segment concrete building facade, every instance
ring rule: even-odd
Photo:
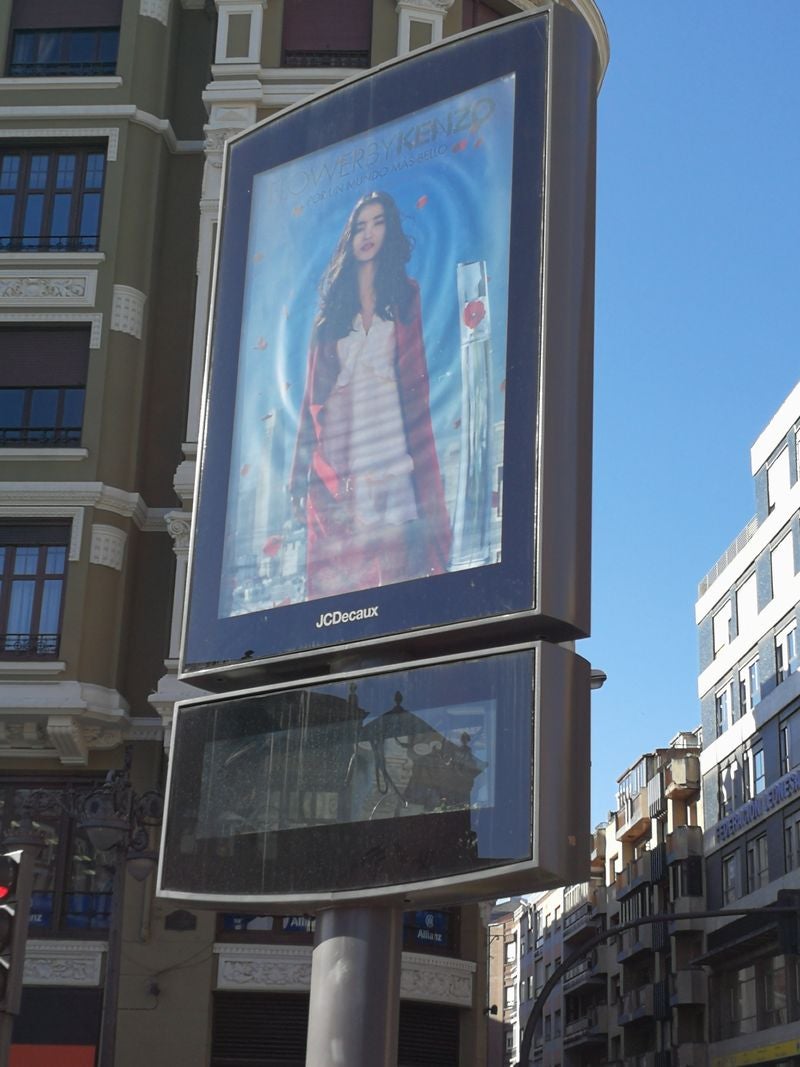
[[[798,607],[800,603],[800,494],[798,452],[800,445],[800,384],[788,396],[750,450],[757,513],[700,583],[696,608],[700,658],[699,691],[706,744],[701,757],[708,908],[751,907],[764,910],[776,902],[780,890],[800,890],[800,659],[798,655]],[[747,1063],[800,1064],[800,961],[785,950],[767,912],[762,916],[713,920],[709,925],[704,962],[709,971],[709,1056],[713,1067]]]

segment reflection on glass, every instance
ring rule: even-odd
[[[177,718],[167,824],[163,886],[203,893],[257,894],[329,891],[435,878],[531,858],[532,652],[526,651],[376,674],[362,679],[225,699],[182,708]]]
[[[360,708],[355,684],[346,700],[315,693],[303,694],[300,728],[279,722],[277,728],[261,734],[211,741],[205,745],[198,837],[213,837],[425,814],[429,812],[459,811],[492,805],[494,796],[495,701],[478,702],[426,709],[423,717],[404,708],[398,691],[392,708],[376,717]]]

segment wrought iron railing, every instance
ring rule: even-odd
[[[52,657],[58,654],[60,639],[60,634],[33,634],[8,633],[0,635],[0,658],[15,658]]]
[[[0,427],[0,448],[75,447],[80,444],[81,434],[81,427],[68,426],[64,427]]]
[[[115,75],[116,71],[116,60],[110,61],[95,60],[91,61],[20,62],[11,62],[9,69],[9,77],[47,77],[66,76],[81,77]]]
[[[99,244],[99,234],[85,235],[34,235],[12,234],[10,235],[0,235],[0,251],[7,252],[34,252],[43,251],[47,252],[58,251],[70,252],[77,251],[96,251]]]
[[[315,51],[301,50],[285,50],[283,56],[283,66],[293,68],[367,68],[370,64],[369,50],[319,50]]]

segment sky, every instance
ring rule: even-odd
[[[610,34],[611,59],[598,100],[598,134],[592,636],[577,649],[609,677],[592,699],[592,825],[604,820],[615,804],[616,780],[641,754],[666,745],[672,736],[699,723],[695,605],[698,583],[755,512],[749,448],[800,377],[800,5],[794,0],[686,0],[670,4],[648,0],[597,0]]]

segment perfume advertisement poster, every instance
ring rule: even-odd
[[[256,174],[252,186],[234,411],[217,616],[223,619],[500,563],[501,551],[515,74],[507,74],[355,136]]]

